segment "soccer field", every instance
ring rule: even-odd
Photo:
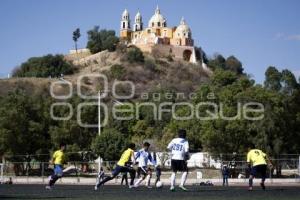
[[[93,186],[69,185],[58,185],[51,191],[45,190],[43,185],[0,185],[0,199],[56,199],[70,199],[87,200],[91,199],[124,200],[156,200],[160,199],[167,200],[194,200],[198,199],[213,200],[222,200],[226,199],[235,200],[300,200],[300,187],[269,187],[265,192],[258,188],[253,191],[249,192],[246,187],[231,187],[225,188],[217,186],[211,187],[205,187],[195,186],[189,187],[189,191],[185,192],[178,190],[174,192],[170,192],[168,186],[161,189],[149,189],[142,187],[135,189],[129,189],[124,186],[104,186],[98,191],[93,191]]]

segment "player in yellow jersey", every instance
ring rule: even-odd
[[[267,170],[267,166],[269,163],[271,168],[272,166],[272,165],[268,157],[264,152],[260,150],[255,148],[255,145],[251,144],[249,147],[249,151],[247,155],[247,162],[250,170],[249,183],[249,190],[252,191],[253,189],[253,179],[258,175],[256,174],[260,174],[262,179],[260,184],[263,190],[265,190],[265,182]]]
[[[54,164],[54,174],[50,176],[50,180],[49,181],[48,186],[46,186],[46,189],[51,189],[53,185],[54,185],[57,180],[63,176],[63,166],[65,162],[65,155],[66,145],[65,143],[61,143],[60,145],[60,149],[54,152],[51,162]]]
[[[124,151],[120,159],[117,164],[116,168],[113,170],[112,175],[107,177],[101,181],[96,183],[95,188],[95,190],[98,190],[99,187],[105,183],[115,178],[119,173],[123,172],[127,172],[130,174],[131,180],[129,187],[130,188],[132,188],[134,185],[134,181],[136,172],[132,167],[131,168],[129,163],[131,163],[135,164],[134,149],[135,151],[135,144],[131,143],[130,145],[129,143],[128,149]]]

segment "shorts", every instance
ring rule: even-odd
[[[267,165],[263,164],[264,165],[257,165],[252,167],[251,170],[250,174],[255,177],[258,175],[256,174],[259,174],[263,177],[261,178],[266,178],[267,170]]]
[[[62,177],[63,175],[63,166],[61,165],[54,165],[54,174],[59,177]]]
[[[173,172],[177,172],[178,171],[183,172],[187,172],[188,170],[187,166],[187,162],[184,160],[171,160],[171,167]]]
[[[146,176],[148,172],[148,171],[147,167],[138,167],[137,173],[139,178],[141,175]]]
[[[133,173],[134,169],[130,167],[125,166],[121,166],[117,165],[115,169],[113,170],[112,174],[113,176],[117,176],[118,174],[122,172],[126,172]]]

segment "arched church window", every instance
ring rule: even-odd
[[[157,24],[159,28],[161,25],[161,23],[159,22]]]
[[[152,22],[152,27],[154,27],[154,22]]]
[[[123,22],[123,30],[125,27],[125,22]]]

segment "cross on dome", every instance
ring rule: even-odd
[[[155,11],[155,14],[160,14],[160,10],[158,4]]]
[[[180,25],[186,25],[186,21],[185,21],[184,17],[182,17],[180,23]]]

